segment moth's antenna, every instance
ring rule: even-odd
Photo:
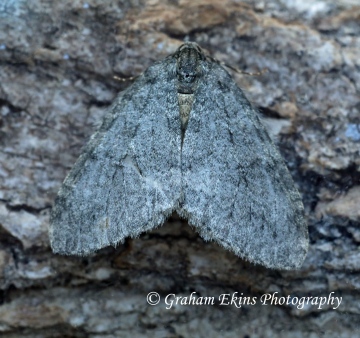
[[[113,80],[114,79],[118,81],[123,82],[131,81],[135,80],[138,76],[133,76],[126,78],[115,76],[113,76]]]
[[[267,72],[268,72],[268,68],[264,68],[261,70],[257,72],[247,72],[237,68],[231,66],[225,63],[222,63],[222,65],[236,72],[236,73],[248,75],[253,76],[258,76],[262,75]]]
[[[213,62],[215,62],[219,64],[228,68],[237,73],[242,74],[253,76],[258,76],[262,75],[267,72],[268,72],[268,68],[264,68],[260,71],[256,72],[247,72],[240,69],[232,66],[224,62],[218,60],[210,56],[207,56],[207,60],[208,59]]]

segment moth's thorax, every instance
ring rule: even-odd
[[[196,43],[187,43],[180,46],[174,56],[177,62],[176,66],[177,86],[179,106],[179,110],[183,134],[185,131],[194,99],[194,94],[197,88],[199,80],[202,75],[202,63],[206,58],[201,49]]]
[[[175,54],[175,57],[177,61],[176,69],[177,83],[177,87],[178,93],[183,94],[193,94],[197,87],[199,78],[202,75],[201,68],[202,63],[206,58],[199,46],[193,43],[188,43],[181,46],[180,47]]]

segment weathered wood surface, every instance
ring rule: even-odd
[[[214,0],[190,1],[40,1],[5,0],[0,3],[0,283],[1,290],[0,331],[3,337],[227,337],[354,337],[360,332],[360,94],[360,3],[356,1],[227,1]],[[274,271],[247,263],[213,243],[205,243],[188,225],[175,217],[162,227],[114,249],[108,248],[91,257],[83,258],[62,257],[51,254],[47,233],[50,208],[60,184],[80,153],[81,149],[117,93],[129,84],[112,79],[114,75],[125,77],[136,76],[154,62],[172,53],[185,38],[197,42],[218,59],[247,71],[269,70],[260,76],[233,75],[254,104],[260,108],[275,131],[280,148],[302,194],[309,223],[310,247],[307,258],[301,270],[288,272]],[[189,296],[194,290],[198,296],[216,298],[225,293],[257,297],[257,304],[241,306],[179,305],[166,310],[165,295]],[[293,306],[260,305],[260,295],[276,292],[283,297],[326,297],[332,292],[343,300],[338,308],[309,306],[299,309]],[[163,298],[158,306],[146,304],[146,294],[157,291]]]

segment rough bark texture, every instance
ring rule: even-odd
[[[358,1],[244,1],[217,0],[143,1],[83,1],[5,0],[0,3],[0,276],[1,297],[0,314],[0,332],[3,337],[316,337],[354,337],[360,334],[360,94],[360,5]],[[81,149],[117,93],[130,83],[114,80],[113,75],[124,77],[136,76],[154,62],[172,53],[184,39],[196,41],[216,58],[246,71],[269,70],[260,76],[233,75],[255,105],[259,107],[277,135],[278,143],[303,197],[309,223],[310,247],[307,258],[301,270],[288,272],[270,270],[247,263],[213,243],[205,243],[186,223],[175,217],[163,226],[115,249],[108,248],[88,258],[61,257],[51,253],[47,233],[50,208],[60,184],[80,153]],[[194,290],[198,297],[218,297],[225,293],[258,298],[256,304],[238,308],[234,305],[177,305],[167,310],[163,299],[170,293],[189,297]],[[276,292],[283,297],[326,297],[332,292],[343,300],[339,307],[310,305],[300,309],[290,305],[261,305],[260,295]],[[157,306],[147,305],[146,294],[157,291],[163,297]]]

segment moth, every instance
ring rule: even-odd
[[[256,112],[229,74],[220,63],[205,54],[197,44],[189,42],[180,46],[176,52],[150,67],[119,95],[107,113],[101,126],[92,137],[62,185],[52,210],[49,231],[52,250],[56,253],[71,255],[87,255],[106,246],[116,246],[128,237],[135,237],[162,224],[175,211],[199,232],[202,238],[207,241],[212,240],[250,262],[277,269],[295,269],[301,266],[306,255],[308,246],[308,232],[301,197],[279,152],[268,134]]]

